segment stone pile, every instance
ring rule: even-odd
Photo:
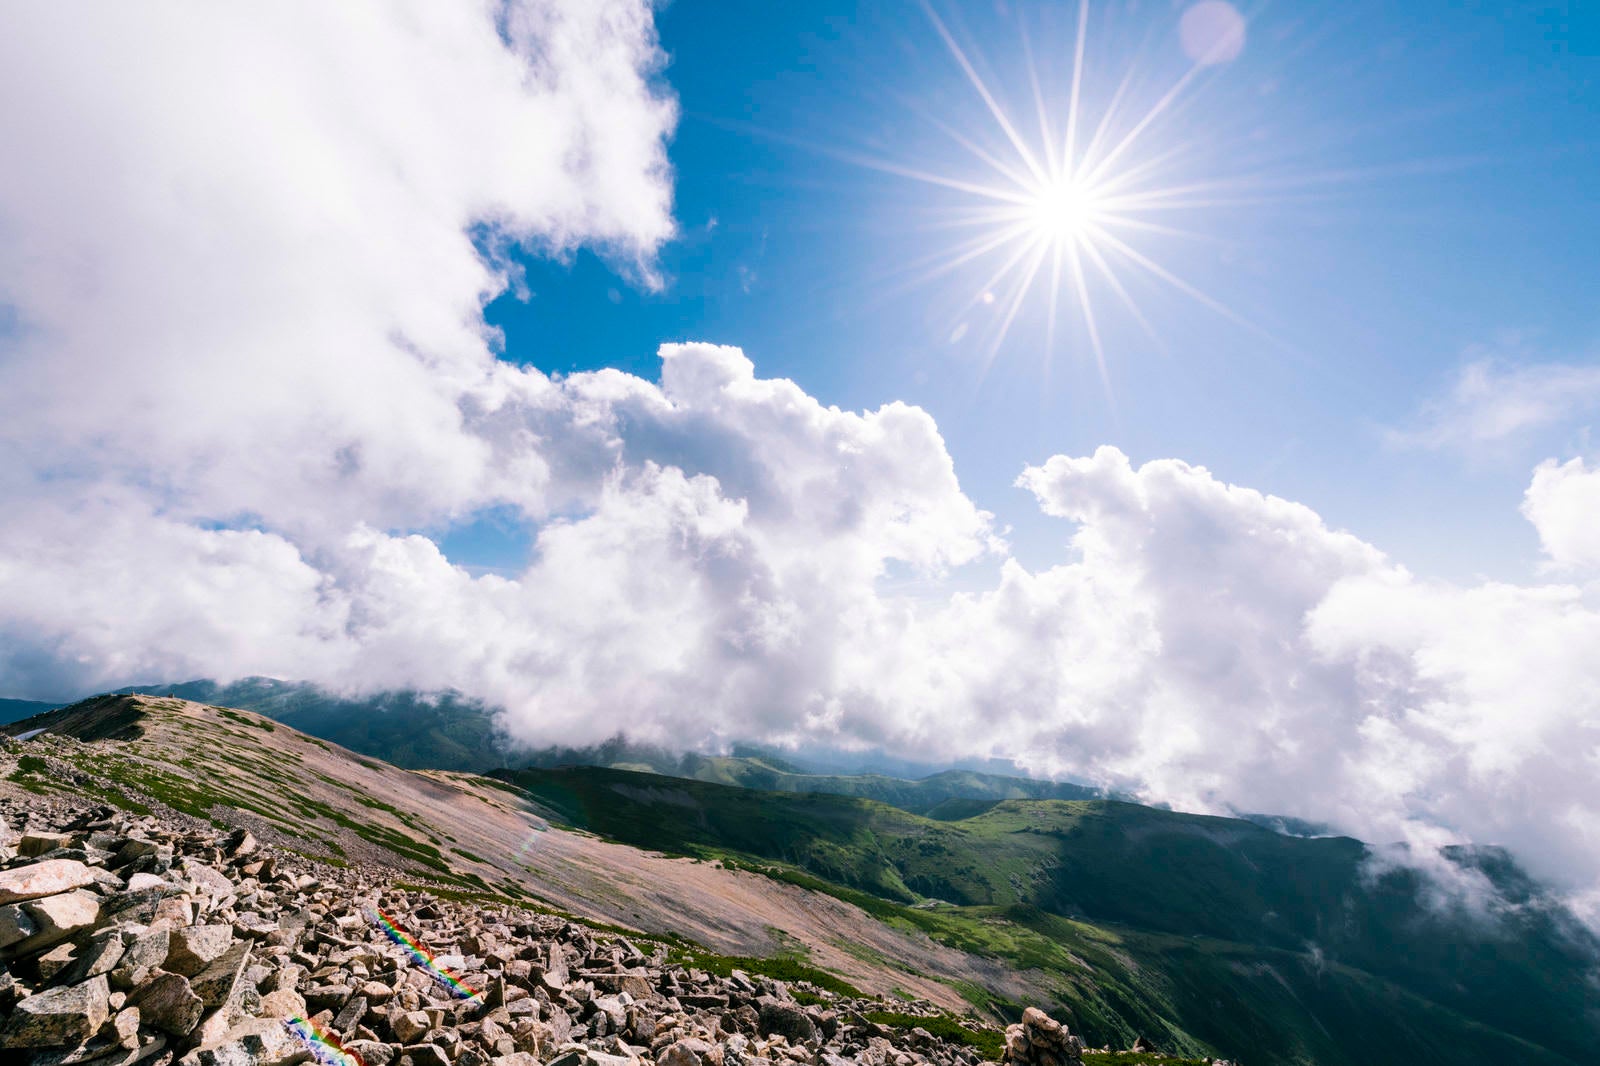
[[[310,1047],[287,1022],[301,1017],[370,1066],[557,1066],[976,1066],[978,1052],[925,1031],[874,1025],[863,1013],[883,1005],[734,971],[724,978],[673,962],[666,944],[593,929],[561,917],[504,906],[479,906],[394,888],[365,870],[327,866],[260,845],[251,834],[177,816],[137,816],[113,809],[40,799],[0,807],[0,1061],[21,1066],[284,1066],[313,1059]],[[1007,1055],[1025,1066],[1064,1066],[1077,1044],[1043,1013],[1031,1010]],[[373,923],[378,908],[433,956],[435,963],[477,994],[464,999]],[[932,1015],[932,1006],[895,1002],[897,1012]]]
[[[1030,1007],[1025,1010],[1020,1023],[1008,1026],[1005,1032],[1004,1062],[1010,1066],[1065,1066],[1081,1063],[1085,1045],[1080,1038],[1070,1033],[1066,1026],[1037,1008]]]

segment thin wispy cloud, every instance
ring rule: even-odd
[[[1464,364],[1447,392],[1426,401],[1407,425],[1386,430],[1386,441],[1400,447],[1473,453],[1520,443],[1539,431],[1568,424],[1600,413],[1600,363],[1515,363],[1485,358]]]

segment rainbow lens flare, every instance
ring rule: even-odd
[[[290,1033],[306,1044],[317,1061],[324,1066],[366,1066],[359,1054],[344,1048],[336,1038],[322,1030],[309,1020],[296,1016],[285,1020],[285,1024]]]
[[[389,939],[407,950],[414,960],[438,982],[460,998],[467,1000],[479,997],[482,993],[466,985],[437,964],[434,955],[403,930],[381,909],[368,910],[368,918],[380,927]]]

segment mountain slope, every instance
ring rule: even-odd
[[[826,882],[889,920],[970,950],[987,951],[1054,975],[1059,1004],[1095,1040],[1173,1020],[1175,1045],[1189,1051],[1207,1044],[1274,1061],[1397,1062],[1585,1061],[1599,1028],[1592,978],[1600,945],[1558,905],[1531,892],[1502,854],[1458,852],[1451,857],[1497,878],[1515,904],[1491,923],[1426,906],[1427,887],[1403,869],[1371,876],[1365,846],[1354,840],[1289,838],[1242,820],[1192,816],[1116,802],[1004,801],[962,821],[940,822],[872,802],[836,796],[763,793],[593,768],[503,774],[574,823],[626,842],[696,854],[782,862],[774,874],[804,883]],[[1358,1058],[1323,1035],[1333,1017],[1354,1021],[1375,1043]]]
[[[0,746],[0,788],[34,795],[98,799],[130,810],[164,807],[205,820],[248,828],[263,840],[330,864],[386,870],[397,883],[425,884],[467,898],[530,901],[599,922],[680,935],[730,957],[788,953],[872,993],[903,989],[949,1009],[967,1007],[956,986],[980,983],[1013,1000],[1027,995],[1028,982],[988,959],[932,942],[922,934],[890,928],[846,902],[745,871],[651,853],[549,825],[549,812],[503,782],[458,772],[403,770],[335,746],[256,713],[161,697],[113,694],[0,728],[8,736],[47,730],[29,741]]]
[[[404,768],[478,771],[508,765],[500,754],[491,707],[454,693],[426,694],[408,691],[387,692],[364,698],[344,697],[311,684],[254,676],[225,685],[206,680],[125,688],[122,693],[172,697],[204,704],[251,710],[314,736]]]
[[[349,749],[407,768],[480,771],[513,766],[548,768],[572,765],[592,765],[650,771],[667,775],[773,791],[822,792],[876,799],[921,815],[950,800],[985,802],[1024,798],[1083,799],[1099,795],[1088,787],[952,769],[913,781],[881,774],[815,774],[766,752],[722,756],[684,755],[617,737],[586,748],[552,747],[539,750],[511,750],[495,730],[493,708],[455,693],[426,694],[401,690],[357,698],[341,696],[311,684],[256,677],[224,685],[206,680],[132,687],[121,691],[252,710]],[[46,710],[41,704],[28,713]]]
[[[949,802],[968,812],[976,804],[990,804],[1013,799],[1080,799],[1101,798],[1100,791],[1087,786],[1004,776],[964,770],[947,770],[912,781],[880,774],[833,775],[811,774],[792,767],[774,765],[766,756],[716,757],[684,755],[677,776],[708,782],[766,791],[824,793],[875,800],[917,814],[928,815]]]

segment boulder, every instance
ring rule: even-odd
[[[68,968],[73,962],[76,948],[70,943],[62,943],[34,959],[34,965],[42,983],[54,983],[58,975]]]
[[[30,832],[23,834],[17,845],[18,854],[24,857],[36,857],[57,849],[68,847],[73,839],[68,833]]]
[[[236,942],[229,947],[189,980],[190,986],[209,1010],[232,1000],[238,991],[242,975],[249,963],[252,949],[247,942]]]
[[[391,1024],[394,1037],[403,1044],[412,1044],[432,1028],[432,1020],[424,1011],[411,1011],[395,1017]]]
[[[1081,1039],[1071,1034],[1067,1027],[1038,1008],[1030,1007],[1024,1011],[1021,1023],[1006,1027],[1004,1062],[1013,1066],[1060,1066],[1064,1063],[1080,1063],[1084,1045]]]
[[[100,915],[101,905],[99,897],[88,891],[76,890],[37,899],[19,905],[35,927],[34,933],[26,939],[11,946],[6,950],[14,956],[36,952],[53,945],[96,923]]]
[[[312,1059],[311,1049],[304,1042],[293,1035],[280,1019],[251,1019],[238,1025],[217,1042],[191,1051],[178,1061],[179,1066],[287,1066]]]
[[[0,871],[0,904],[14,903],[66,892],[93,884],[95,879],[92,869],[84,863],[69,859],[47,859],[35,863]]]
[[[711,1046],[706,1041],[693,1038],[684,1038],[676,1041],[661,1050],[657,1058],[658,1066],[703,1066],[711,1051]]]
[[[145,983],[152,972],[164,963],[170,947],[170,929],[160,928],[136,935],[127,943],[123,955],[110,973],[110,982],[113,988],[128,990]]]
[[[759,1014],[758,1026],[763,1035],[780,1034],[793,1043],[807,1043],[817,1038],[816,1027],[799,1005],[769,996],[762,996],[757,999]]]
[[[262,1017],[285,1019],[296,1017],[303,1017],[306,1013],[306,1005],[304,999],[296,992],[290,989],[276,989],[262,996],[260,1000],[260,1012]]]
[[[103,975],[76,985],[53,988],[21,1000],[13,1010],[9,1021],[0,1033],[0,1047],[17,1048],[47,1047],[81,1043],[93,1036],[109,1018],[109,987]]]
[[[187,977],[192,977],[222,955],[233,942],[233,929],[227,925],[198,925],[176,928],[171,931],[170,945],[164,968]]]
[[[191,988],[188,980],[179,974],[159,971],[153,978],[128,996],[128,1005],[138,1007],[144,1023],[177,1037],[187,1036],[199,1023],[205,1008],[204,1002]]]
[[[93,977],[110,973],[121,959],[125,951],[120,932],[115,929],[103,929],[96,932],[84,943],[70,967],[59,976],[60,984],[75,984]]]
[[[0,951],[25,940],[37,933],[37,926],[19,905],[0,906]]]
[[[451,1066],[450,1060],[443,1049],[431,1042],[404,1047],[398,1061],[400,1066]]]

